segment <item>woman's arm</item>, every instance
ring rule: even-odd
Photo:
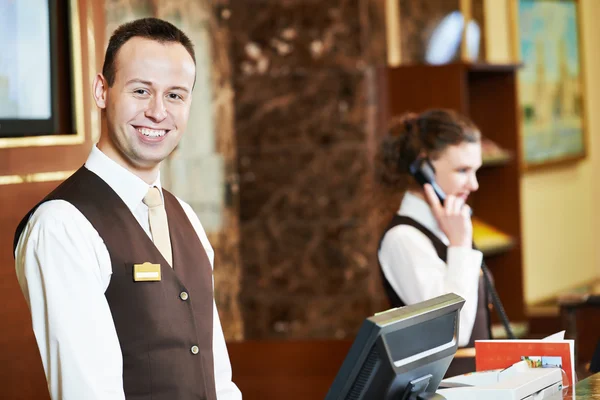
[[[408,225],[399,225],[388,231],[384,238],[379,254],[379,259],[384,275],[398,295],[407,305],[421,302],[448,293],[454,293],[464,298],[466,302],[460,314],[459,339],[459,346],[465,346],[469,342],[477,311],[479,278],[482,253],[467,247],[450,246],[448,250],[447,263],[440,259],[430,239],[417,229]]]

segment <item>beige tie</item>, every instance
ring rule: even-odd
[[[150,228],[154,244],[168,262],[171,267],[172,265],[172,253],[168,227],[166,211],[163,205],[162,198],[159,189],[156,187],[151,187],[142,201],[149,207],[149,220]]]

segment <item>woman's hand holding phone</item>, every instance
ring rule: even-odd
[[[435,193],[435,192],[430,184],[425,184],[424,189],[426,198],[441,229],[447,237],[451,246],[462,247],[472,247],[472,239],[473,231],[470,208],[461,198],[451,195],[447,195],[443,205]]]

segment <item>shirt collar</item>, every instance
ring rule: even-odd
[[[106,155],[94,145],[85,164],[86,168],[97,175],[111,187],[123,201],[132,212],[136,209],[146,195],[150,187],[156,186],[162,194],[162,190],[160,182],[160,171],[155,182],[151,186],[130,171],[120,165]]]
[[[440,228],[438,223],[427,201],[416,195],[408,191],[407,191],[404,196],[397,214],[400,215],[410,217],[428,229],[444,242],[447,244],[448,240],[446,236]]]

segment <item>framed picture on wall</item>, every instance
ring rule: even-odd
[[[585,124],[583,71],[581,39],[579,31],[579,5],[577,0],[516,0],[518,16],[518,45],[521,59],[524,65],[519,74],[519,104],[521,117],[522,151],[522,162],[525,170],[583,159],[586,155],[586,131]]]
[[[70,103],[68,36],[67,20],[68,16],[68,6],[58,7],[58,0],[30,0],[26,1],[8,0],[0,0],[0,77],[0,138],[20,137],[63,133],[72,130],[69,113]]]

